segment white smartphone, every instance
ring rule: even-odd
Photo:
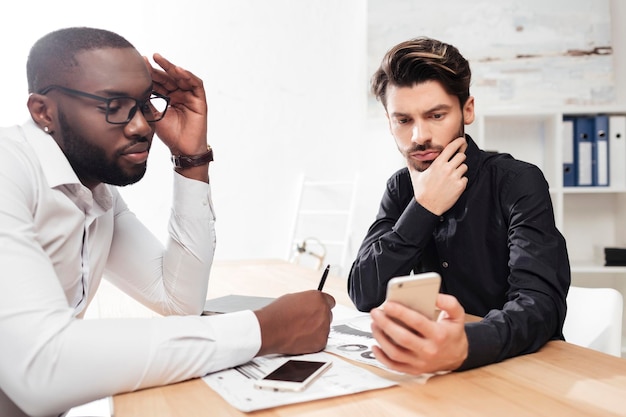
[[[388,283],[387,288],[386,301],[394,301],[419,312],[434,321],[437,316],[436,300],[440,289],[441,282],[441,278],[439,274],[435,272],[427,272],[409,276],[397,277],[391,279]]]
[[[255,388],[264,389],[275,391],[302,391],[308,386],[333,364],[329,361],[316,361],[294,360],[288,360],[283,364],[260,380],[255,381]]]

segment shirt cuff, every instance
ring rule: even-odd
[[[462,371],[471,369],[493,363],[498,361],[499,347],[500,342],[497,330],[486,323],[481,322],[465,323],[465,329],[468,341],[468,355],[465,361],[456,371]]]
[[[211,323],[214,336],[218,346],[211,361],[211,365],[212,371],[224,369],[239,365],[247,362],[254,358],[261,348],[261,333],[260,326],[255,314],[249,310],[239,312],[210,316],[205,318]]]
[[[186,217],[215,219],[214,210],[211,195],[211,189],[210,184],[200,181],[188,178],[174,171],[173,203],[172,206],[173,211],[179,215]]]
[[[423,207],[413,199],[412,199],[399,218],[394,227],[394,231],[405,240],[413,243],[418,246],[425,244],[425,241],[432,238],[431,232],[432,228],[422,227],[415,227],[416,224],[425,225],[432,225],[433,228],[440,218]]]

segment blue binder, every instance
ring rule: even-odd
[[[594,140],[595,132],[594,134],[595,117],[591,116],[576,116],[574,123],[574,156],[576,163],[576,186],[593,186],[597,180],[597,175],[594,162],[595,157]]]
[[[594,136],[594,140],[595,156],[594,160],[595,164],[595,180],[594,185],[601,186],[610,186],[610,177],[609,157],[610,153],[609,144],[609,119],[607,115],[598,115],[595,117]]]

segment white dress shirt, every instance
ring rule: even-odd
[[[31,120],[22,125],[0,130],[0,416],[17,415],[16,404],[28,414],[42,416],[57,416],[73,406],[118,393],[184,380],[248,361],[258,352],[261,344],[260,330],[255,315],[251,311],[219,316],[201,317],[215,245],[214,217],[209,185],[174,174],[173,206],[169,226],[169,239],[165,248],[128,208],[115,187],[100,184],[92,192],[81,184],[54,139],[40,130]],[[81,320],[103,276],[132,297],[166,317],[160,318]]]

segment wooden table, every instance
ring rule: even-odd
[[[626,416],[626,360],[559,341],[549,343],[537,353],[518,357],[503,362],[464,372],[456,372],[431,378],[425,385],[406,379],[397,386],[346,396],[264,410],[246,414],[232,407],[200,379],[114,396],[115,417],[142,417],[263,416],[305,416],[314,417],[342,415],[364,417],[401,416],[527,416],[566,417],[581,416]],[[209,298],[235,293],[251,295],[273,296],[317,287],[322,272],[303,268],[280,260],[218,262],[214,265],[209,290]],[[346,290],[346,280],[330,275],[326,283],[325,290],[335,296],[338,303],[351,306]]]

